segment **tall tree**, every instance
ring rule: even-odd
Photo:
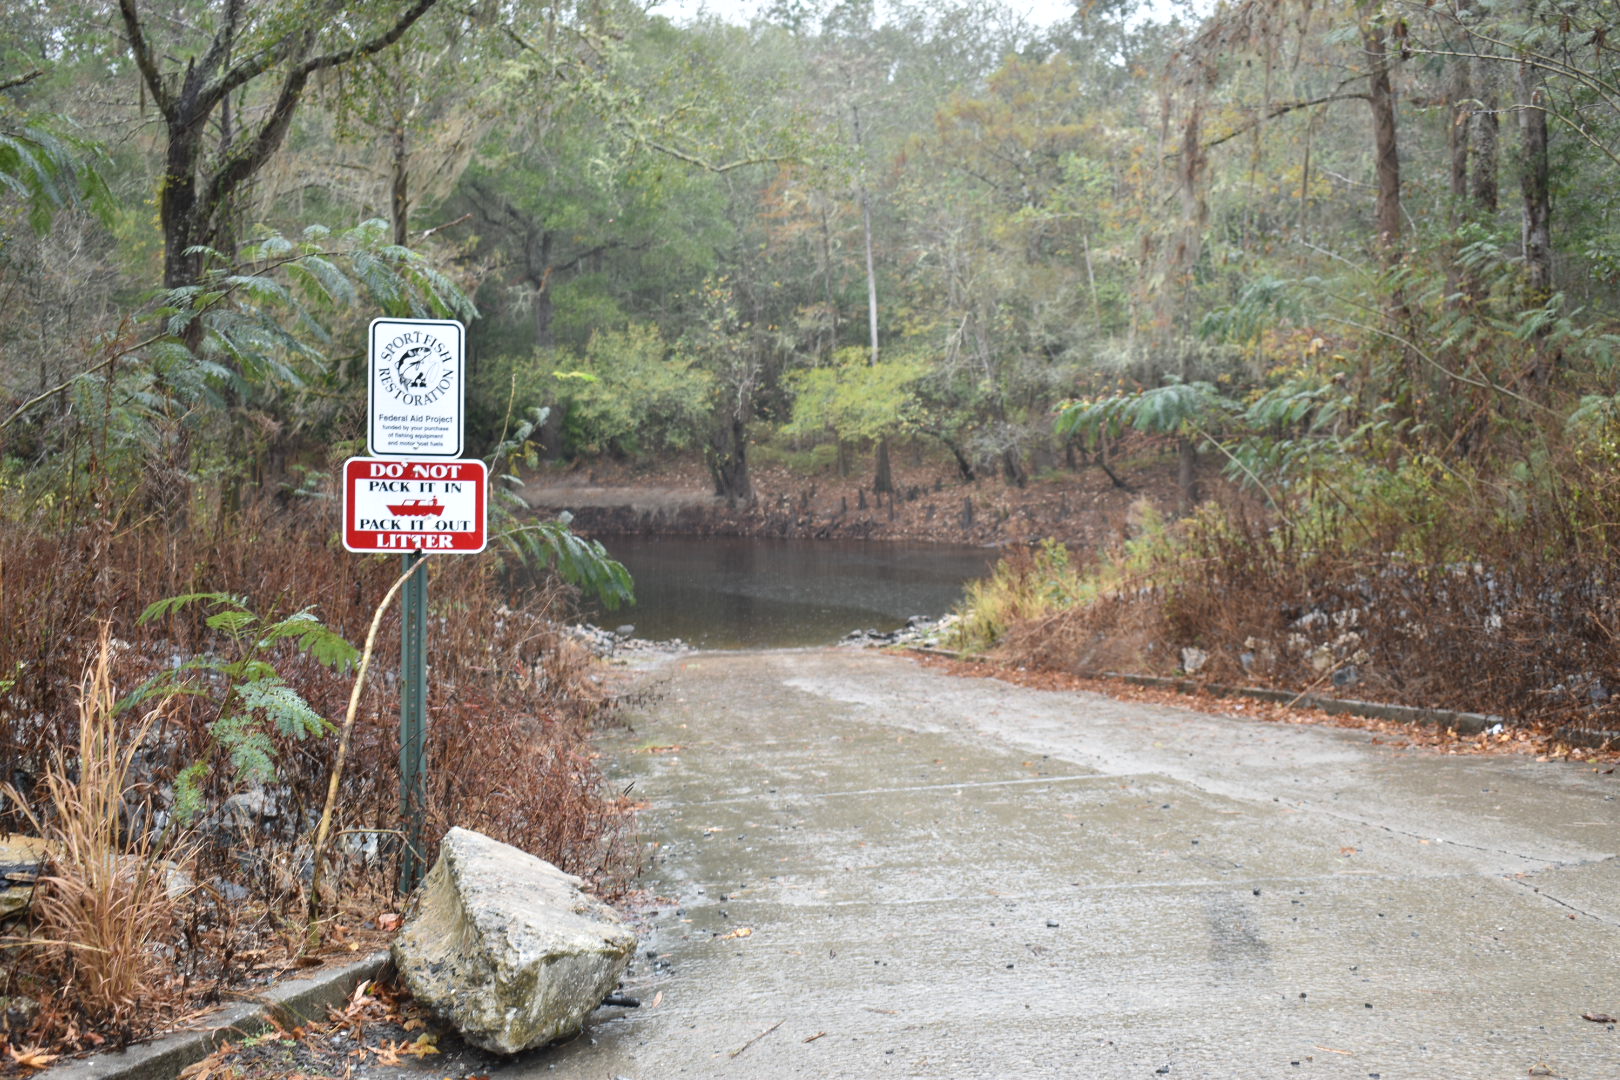
[[[234,197],[266,164],[284,140],[312,77],[388,48],[439,0],[379,0],[344,6],[342,19],[324,5],[309,7],[288,2],[260,5],[241,0],[212,0],[193,16],[202,32],[182,33],[169,43],[158,42],[153,19],[131,0],[118,0],[130,54],[163,121],[166,144],[158,201],[164,248],[164,286],[173,289],[197,284],[204,261],[196,248],[231,243],[229,217]],[[240,98],[273,83],[253,122],[244,122]],[[218,132],[217,147],[209,148],[210,131]]]

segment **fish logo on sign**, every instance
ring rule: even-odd
[[[413,348],[403,352],[395,366],[401,388],[411,390],[425,390],[429,384],[428,372],[432,354],[432,348],[424,345]]]
[[[382,389],[399,403],[408,406],[425,406],[434,404],[454,388],[456,371],[452,353],[447,344],[424,330],[412,330],[399,335],[385,344],[379,374]],[[411,338],[426,339],[419,344],[410,344]]]

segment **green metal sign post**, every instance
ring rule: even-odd
[[[425,808],[428,573],[426,566],[418,565],[426,558],[422,552],[415,551],[403,556],[404,571],[410,574],[402,593],[401,713],[399,763],[401,786],[401,813],[405,828],[405,845],[401,860],[400,891],[405,894],[415,887],[423,875],[422,840],[423,813]]]
[[[352,457],[343,464],[343,546],[353,552],[401,553],[403,560],[399,757],[402,839],[399,890],[407,894],[424,878],[427,747],[427,654],[428,580],[426,553],[477,553],[485,549],[487,537],[487,468],[481,460],[463,459],[466,358],[466,330],[459,321],[384,317],[372,320],[369,330],[367,457]]]
[[[424,854],[432,848],[431,838],[424,842],[427,760],[428,554],[480,553],[487,545],[488,468],[477,459],[425,460],[350,458],[344,464],[344,546],[354,552],[402,554],[404,581],[399,591],[402,615],[399,736],[400,810],[403,842],[399,882],[401,892],[411,891],[426,876]]]

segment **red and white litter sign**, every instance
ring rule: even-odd
[[[484,551],[487,541],[487,467],[483,461],[469,459],[406,460],[373,458],[349,458],[344,464],[344,547],[353,552],[406,552],[414,550],[465,553]]]

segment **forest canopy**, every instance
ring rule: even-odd
[[[1502,479],[1563,456],[1610,453],[1619,259],[1612,178],[1620,159],[1620,101],[1608,6],[1595,0],[1407,3],[1246,0],[1195,13],[1116,0],[1079,4],[1064,22],[1038,27],[994,4],[774,3],[741,24],[703,15],[679,22],[618,0],[552,4],[370,0],[337,8],[304,0],[24,1],[0,13],[0,388],[7,470],[59,488],[90,429],[117,432],[116,460],[151,498],[172,501],[252,460],[254,479],[274,483],[356,445],[360,332],[377,313],[458,315],[471,323],[474,448],[492,449],[514,416],[546,415],[536,444],[547,458],[701,452],[722,495],[749,500],[748,444],[776,439],[880,450],[874,484],[886,484],[886,448],[897,439],[947,452],[964,479],[997,471],[1015,483],[1136,429],[1170,439],[1184,459],[1188,501],[1199,455],[1269,499],[1348,462],[1398,470],[1411,460]],[[1539,481],[1525,474],[1516,497],[1536,499]]]

